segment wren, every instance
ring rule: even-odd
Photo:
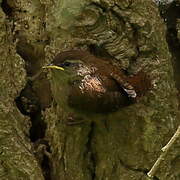
[[[58,93],[64,94],[64,95],[69,106],[74,109],[82,112],[101,113],[107,113],[115,111],[119,109],[135,103],[138,98],[146,93],[150,89],[151,85],[150,79],[144,72],[140,72],[133,76],[128,76],[117,66],[113,65],[111,59],[100,58],[95,56],[88,51],[80,50],[72,50],[59,53],[54,59],[51,64],[43,67],[45,68],[49,68],[59,74],[60,78],[59,86],[62,86],[61,90],[66,87],[69,89]]]

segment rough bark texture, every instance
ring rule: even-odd
[[[179,14],[180,8],[180,1],[177,0],[175,1],[166,7],[164,7],[165,9],[164,13],[162,13],[162,17],[166,19],[167,29],[167,41],[169,45],[170,52],[172,53],[172,59],[174,70],[176,85],[178,92],[180,92],[180,73],[179,75],[180,63],[179,59],[180,57],[180,50],[179,52],[180,46],[180,12]],[[180,101],[180,95],[179,96],[179,103]]]
[[[42,172],[33,153],[32,147],[30,141],[28,137],[29,133],[30,123],[29,119],[21,114],[16,106],[14,99],[19,95],[20,91],[24,88],[26,81],[26,73],[24,67],[24,62],[16,52],[16,49],[13,36],[13,22],[8,19],[4,12],[0,8],[0,73],[0,136],[1,140],[0,147],[0,179],[4,180],[31,179],[43,179]]]
[[[178,123],[178,109],[177,92],[175,86],[170,54],[166,40],[166,30],[155,4],[150,0],[125,0],[121,1],[105,0],[31,0],[27,1],[23,0],[14,1],[10,0],[1,0],[0,25],[1,30],[0,37],[1,54],[0,69],[1,76],[0,87],[1,94],[0,115],[1,150],[0,159],[0,179],[18,179],[87,180],[93,179],[98,180],[138,180],[146,178],[146,174],[160,154],[160,150],[167,142],[176,130]],[[68,106],[67,102],[61,102],[63,94],[58,93],[63,89],[59,84],[58,76],[49,73],[48,79],[45,73],[41,71],[41,66],[50,61],[59,51],[82,48],[90,50],[94,55],[111,57],[118,63],[120,68],[132,75],[140,71],[147,73],[152,78],[152,89],[135,104],[111,114],[86,114],[75,111]],[[176,146],[156,174],[156,179],[165,180],[175,180],[179,178],[177,148]],[[85,120],[85,123],[74,126],[67,126],[67,120],[70,112]],[[179,38],[179,30],[177,34]]]

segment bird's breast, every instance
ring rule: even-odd
[[[79,85],[79,89],[83,95],[83,93],[86,93],[93,94],[93,92],[99,94],[104,94],[106,92],[106,88],[104,87],[102,82],[100,78],[96,76],[87,75],[85,76],[84,76]]]
[[[97,67],[93,66],[87,66],[83,64],[80,64],[78,68],[77,70],[76,68],[76,74],[79,78],[81,80],[73,82],[73,88],[78,88],[79,93],[82,94],[87,94],[91,95],[95,93],[96,95],[105,93],[106,92],[106,88],[102,80],[102,78],[103,76],[98,73],[98,71]]]
[[[83,76],[81,80],[75,81],[71,84],[71,88],[68,99],[68,102],[71,107],[84,111],[95,112],[106,112],[113,111],[119,107],[123,102],[124,105],[124,101],[127,101],[127,97],[121,92],[120,92],[118,87],[116,83],[112,80],[105,76],[101,76],[97,73],[95,74],[88,74],[84,76]]]

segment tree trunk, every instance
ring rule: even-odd
[[[0,19],[1,56],[0,67],[1,78],[0,85],[1,92],[0,117],[1,123],[0,127],[1,139],[1,154],[0,179],[30,179],[39,180],[43,179],[60,180],[120,180],[144,180],[148,171],[159,156],[161,148],[166,144],[175,131],[178,125],[178,101],[171,61],[171,57],[166,40],[166,29],[159,14],[158,9],[153,1],[131,0],[118,1],[112,0],[48,0],[44,1],[38,0],[20,1],[2,0],[1,4]],[[130,75],[134,75],[141,71],[147,74],[151,80],[151,89],[135,103],[125,108],[121,108],[116,112],[105,114],[82,114],[71,109],[67,102],[62,102],[61,98],[59,81],[50,73],[43,72],[41,67],[51,61],[57,53],[73,49],[86,49],[96,56],[111,57],[126,72]],[[174,147],[166,160],[161,165],[154,179],[165,180],[178,179],[178,148]],[[85,121],[84,123],[71,126],[67,125],[68,116],[72,112]]]
[[[0,135],[1,139],[0,154],[0,180],[34,179],[38,179],[39,180],[43,179],[42,171],[34,155],[29,137],[30,122],[29,118],[21,114],[16,105],[15,100],[16,98],[24,87],[26,83],[26,73],[24,67],[24,62],[16,52],[16,46],[14,37],[13,32],[14,27],[12,19],[8,18],[3,11],[7,2],[3,1],[1,5],[2,9],[0,7],[0,72]],[[5,9],[8,11],[11,9]]]

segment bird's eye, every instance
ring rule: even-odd
[[[71,65],[73,63],[68,62],[64,62],[61,66],[63,67],[67,67]]]

